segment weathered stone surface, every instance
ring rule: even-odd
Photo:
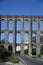
[[[7,49],[8,45],[8,34],[11,32],[13,35],[13,43],[12,48],[13,46],[13,51],[15,54],[16,48],[16,44],[15,46],[16,40],[16,33],[20,33],[21,35],[21,46],[20,44],[21,48],[21,55],[24,55],[24,33],[28,33],[29,34],[29,38],[28,49],[28,54],[31,55],[32,53],[32,20],[36,20],[36,31],[34,31],[36,34],[36,55],[40,55],[40,34],[41,30],[40,32],[40,27],[39,23],[41,23],[38,21],[43,20],[43,16],[13,16],[7,15],[9,16],[5,15],[0,15],[0,21],[3,19],[5,19],[6,27],[5,25],[5,30],[1,30],[0,33],[6,32],[5,33],[5,44],[4,45]],[[21,20],[21,30],[20,31],[16,31],[16,22],[17,20]],[[29,24],[29,30],[28,31],[24,31],[24,20],[28,20]],[[11,31],[12,30],[8,30],[8,20],[13,20],[13,30]],[[43,31],[42,30],[42,32],[43,32]],[[6,47],[6,45],[7,45],[7,46]]]

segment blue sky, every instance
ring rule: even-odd
[[[43,0],[0,0],[0,14],[3,15],[42,15],[43,17]]]
[[[43,16],[43,0],[0,0],[0,15],[24,15],[35,16],[33,15],[38,16],[36,15],[40,16],[39,15],[42,16]],[[43,31],[42,25],[43,27],[43,21],[41,24],[41,28]],[[4,38],[4,34],[2,35],[3,37],[1,38]],[[25,25],[25,30],[26,28],[26,23]],[[12,41],[11,38],[10,41]],[[27,38],[26,36],[25,38]],[[34,25],[34,24],[33,23],[33,25]],[[2,28],[5,26],[1,25],[4,26]],[[11,26],[10,27],[11,29]],[[34,29],[34,26],[33,27]],[[10,36],[11,36],[11,35],[10,34]],[[19,42],[19,41],[18,40],[18,42]]]

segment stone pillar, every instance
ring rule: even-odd
[[[21,55],[24,55],[24,21],[25,20],[21,19]]]
[[[40,23],[39,18],[37,18],[36,23],[36,54],[37,56],[40,55]]]
[[[30,57],[32,53],[32,21],[30,17],[29,22],[29,44],[28,47],[29,45],[28,53]]]
[[[4,43],[6,49],[7,47],[8,49],[8,21],[6,17],[5,22],[5,45]]]
[[[12,44],[13,49],[13,53],[16,53],[16,46],[15,48],[16,44],[15,46],[16,42],[16,31],[15,33],[16,23],[15,25],[16,22],[14,17],[13,20],[13,46]]]

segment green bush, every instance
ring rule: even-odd
[[[19,58],[13,54],[12,55],[12,51],[10,49],[8,50],[2,46],[0,46],[0,62],[4,62],[9,61],[16,63],[19,62]],[[11,47],[10,46],[10,48],[11,48]]]
[[[3,45],[0,45],[0,56],[1,58],[1,54],[5,48],[4,47]]]
[[[0,48],[0,54],[3,50],[3,47],[1,45]]]
[[[6,60],[8,57],[8,51],[7,51],[4,49],[1,54],[1,58],[2,60]]]
[[[37,56],[32,56],[32,58],[37,58]]]
[[[8,59],[11,55],[11,51],[9,51],[5,48],[3,48],[5,47],[1,45],[0,48],[0,59],[4,61],[4,60],[8,60]]]
[[[38,58],[42,57],[40,56],[42,55],[38,55]]]
[[[18,63],[20,61],[18,57],[15,55],[13,55],[10,57],[10,61],[14,63]]]

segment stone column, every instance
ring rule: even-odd
[[[24,21],[25,20],[21,19],[21,55],[24,55]]]
[[[15,46],[16,42],[16,33],[15,30],[16,26],[15,22],[16,24],[15,18],[14,16],[13,21],[13,46],[12,44],[13,49],[13,53],[16,53],[16,46],[15,48],[16,44]]]
[[[28,47],[29,45],[28,53],[30,57],[32,53],[32,21],[30,17],[29,22],[29,44]]]
[[[40,55],[40,23],[39,18],[37,18],[36,23],[36,54],[37,56]]]
[[[5,48],[8,48],[8,21],[6,17],[5,20]]]

